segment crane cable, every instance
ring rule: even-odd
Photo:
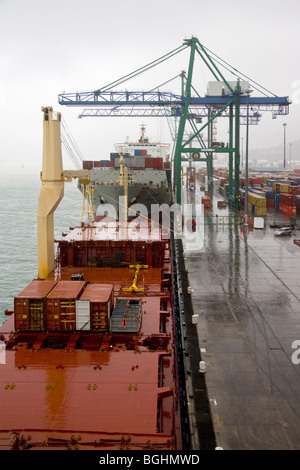
[[[61,142],[64,149],[71,159],[74,164],[78,170],[83,168],[82,167],[82,163],[84,159],[82,154],[66,123],[66,122],[62,117],[61,124]]]
[[[125,82],[126,81],[131,79],[138,75],[139,75],[153,67],[154,67],[165,61],[182,51],[188,47],[188,45],[181,45],[181,46],[168,53],[146,65],[136,70],[105,86],[95,91],[97,92],[101,92],[106,91]]]

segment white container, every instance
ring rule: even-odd
[[[264,218],[260,217],[254,217],[254,228],[257,229],[263,229],[264,227]]]

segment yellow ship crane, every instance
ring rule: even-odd
[[[86,194],[89,193],[88,200],[88,216],[93,218],[91,184],[90,186],[91,172],[87,170],[69,170],[63,171],[61,144],[61,113],[53,113],[53,107],[41,107],[44,114],[43,123],[43,157],[41,177],[42,185],[40,192],[38,201],[37,222],[38,244],[38,279],[45,279],[55,269],[54,236],[54,213],[64,195],[64,183],[70,181],[74,178],[81,178],[86,188]]]
[[[43,127],[43,156],[41,177],[42,185],[38,201],[37,225],[38,239],[38,277],[44,280],[54,268],[55,264],[54,247],[54,212],[64,195],[64,182],[62,161],[60,128],[61,114],[58,112],[56,120],[53,115],[53,107],[43,107],[42,110],[44,114]]]
[[[91,180],[88,178],[80,178],[80,182],[83,186],[83,192],[81,218],[81,225],[83,225],[83,218],[84,214],[87,214],[88,223],[93,222],[94,222],[93,196],[93,191],[94,191],[91,185]]]
[[[142,288],[138,288],[137,285],[140,269],[148,269],[148,265],[143,265],[137,264],[135,265],[129,265],[129,269],[135,269],[135,274],[133,282],[130,288],[122,288],[123,292],[127,292],[144,293],[146,289]]]

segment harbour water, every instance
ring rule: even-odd
[[[31,173],[20,171],[20,174],[14,174],[13,178],[2,179],[0,187],[0,217],[1,221],[0,240],[0,325],[5,319],[5,309],[12,309],[14,298],[31,280],[37,276],[37,209],[38,199],[41,183],[38,170]],[[65,184],[65,195],[55,213],[55,237],[61,237],[62,231],[68,231],[69,227],[80,223],[82,195],[77,188],[76,181]]]

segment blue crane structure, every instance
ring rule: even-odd
[[[162,117],[175,118],[179,121],[174,150],[173,169],[174,183],[177,203],[181,205],[181,163],[192,158],[196,162],[206,162],[209,185],[212,183],[213,155],[217,153],[227,153],[229,157],[229,202],[233,207],[240,208],[240,127],[242,123],[253,124],[258,124],[262,111],[271,111],[273,118],[288,114],[290,102],[288,97],[279,97],[238,71],[207,48],[202,45],[196,37],[184,40],[181,46],[156,60],[109,84],[94,91],[59,94],[59,104],[69,106],[80,106],[85,108],[79,117],[114,117],[118,116],[129,117],[143,116],[148,117]],[[156,87],[149,91],[115,91],[117,86],[158,65],[184,50],[190,48],[188,72],[182,72],[174,78],[181,77],[181,94],[161,91]],[[193,84],[194,64],[196,53],[212,73],[214,82],[220,85],[216,92],[210,92],[204,96],[200,96]],[[229,139],[227,143],[213,143],[212,124],[219,117],[227,117],[229,121]],[[220,65],[236,77],[235,83],[228,81],[217,65]],[[252,88],[257,90],[261,96],[250,96],[249,84]],[[207,144],[203,140],[201,134],[206,128],[208,132]],[[187,135],[186,130],[187,122],[191,126],[192,134]],[[248,83],[248,89],[244,89],[242,85]],[[159,86],[164,85],[173,79]]]

